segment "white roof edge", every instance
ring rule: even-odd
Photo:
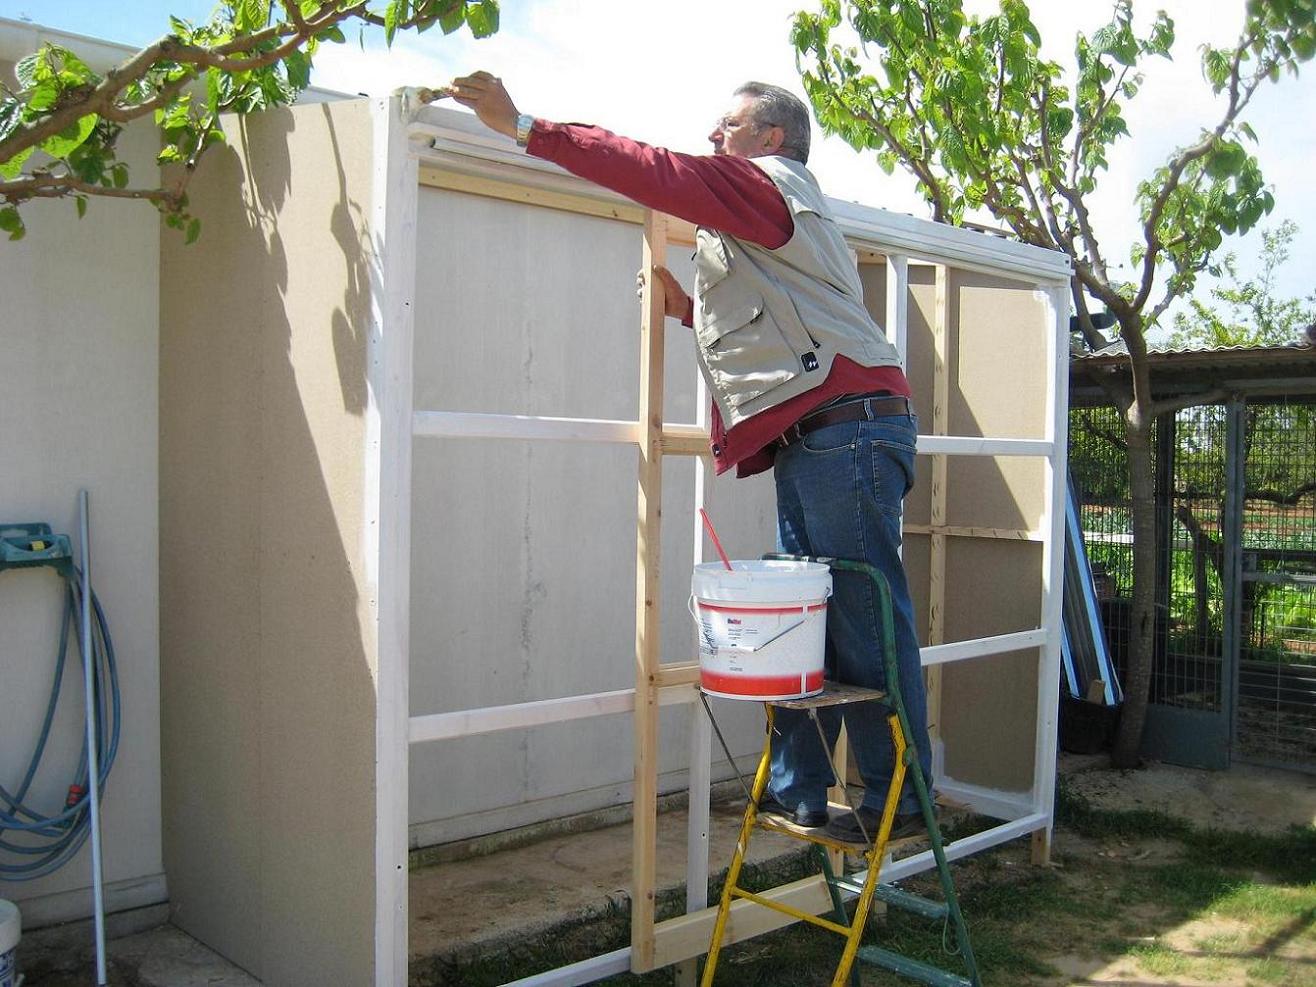
[[[834,215],[846,236],[855,243],[882,252],[903,254],[912,258],[1047,283],[1067,283],[1073,274],[1070,259],[1063,253],[991,235],[873,207],[829,198]],[[422,162],[441,164],[466,172],[522,181],[534,186],[574,192],[605,201],[630,202],[623,196],[572,175],[550,162],[530,157],[510,139],[490,132],[470,113],[430,105],[420,110],[409,129]]]
[[[46,26],[39,23],[0,17],[0,61],[15,62],[34,51],[44,42],[52,42],[72,50],[96,72],[103,72],[118,65],[139,51],[143,46],[135,46]],[[309,102],[320,102],[345,98],[356,98],[353,94],[312,86],[303,91],[302,100]],[[162,18],[160,35],[164,35],[168,27],[167,20]]]

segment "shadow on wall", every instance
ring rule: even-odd
[[[368,264],[362,204],[370,194],[371,121],[366,103],[354,102],[263,113],[231,128],[232,146],[213,150],[191,188],[192,211],[203,220],[201,239],[190,248],[166,236],[161,259],[161,608],[165,853],[174,922],[269,983],[367,983],[373,965],[375,649],[366,627],[372,603],[363,581],[364,429]]]

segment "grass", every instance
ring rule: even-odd
[[[956,862],[954,870],[961,906],[968,921],[983,984],[1018,985],[1069,983],[1053,965],[1064,955],[1092,972],[1121,958],[1136,965],[1141,977],[1254,984],[1260,987],[1311,987],[1316,966],[1316,829],[1295,827],[1284,833],[1264,834],[1200,828],[1158,811],[1100,809],[1073,793],[1061,778],[1057,800],[1058,849],[1054,868],[1030,866],[1025,845],[1020,841]],[[629,940],[629,907],[613,903],[606,913],[525,941],[510,951],[412,970],[412,987],[494,985],[625,946]],[[725,987],[812,987],[829,983],[840,953],[841,938],[823,930],[797,925],[723,950],[716,983]],[[962,969],[949,947],[953,940],[941,926],[894,910],[867,930],[864,940],[958,973]],[[782,869],[759,871],[745,876],[758,889],[779,885],[809,872],[803,853]],[[621,975],[603,982],[612,987],[665,987],[673,982],[670,970],[641,976]],[[909,981],[865,965],[862,972],[863,987],[905,987]],[[902,883],[908,890],[938,898],[935,875],[923,874]],[[675,893],[659,904],[660,915],[675,914],[684,896]],[[953,839],[974,831],[975,821],[949,834]],[[711,901],[720,889],[710,886]]]

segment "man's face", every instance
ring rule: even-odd
[[[780,128],[761,128],[752,122],[754,99],[747,95],[739,95],[731,108],[717,123],[709,136],[716,155],[729,155],[750,158],[771,153],[771,132]]]

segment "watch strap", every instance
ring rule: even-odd
[[[534,122],[534,117],[528,114],[521,114],[517,117],[516,126],[516,143],[523,148],[527,145]]]

